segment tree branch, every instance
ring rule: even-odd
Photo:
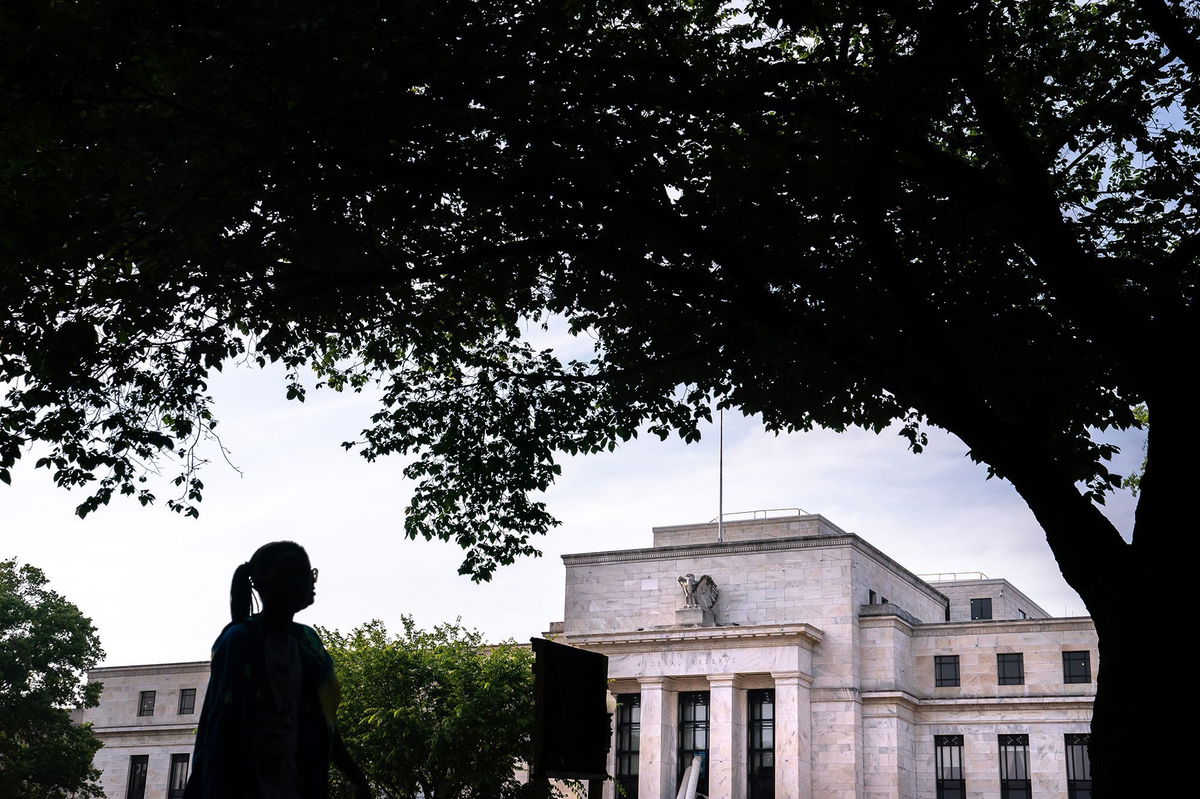
[[[1014,218],[1026,227],[1020,238],[1021,244],[1040,266],[1050,289],[1070,316],[1091,336],[1104,343],[1125,367],[1136,369],[1144,365],[1137,353],[1144,342],[1111,324],[1115,315],[1129,316],[1129,297],[1110,281],[1103,279],[1079,280],[1080,268],[1099,266],[1097,258],[1082,247],[1062,214],[1051,180],[1045,153],[1035,147],[998,85],[988,73],[980,53],[969,45],[982,39],[982,34],[970,31],[958,15],[950,15],[954,21],[945,31],[948,46],[955,49],[957,73],[984,129],[996,150],[1009,179],[1003,182],[1008,196],[1007,205]],[[1149,324],[1150,319],[1138,319],[1141,324]]]
[[[1181,240],[1175,247],[1163,260],[1163,265],[1176,272],[1181,272],[1193,261],[1200,257],[1200,234],[1195,234]]]
[[[1137,0],[1137,4],[1143,15],[1150,24],[1154,32],[1174,56],[1183,62],[1192,73],[1194,78],[1200,78],[1200,43],[1184,21],[1179,18],[1174,10],[1163,0]]]
[[[1104,108],[1122,105],[1121,95],[1135,86],[1145,86],[1150,78],[1140,70],[1134,70],[1122,80],[1118,82],[1101,95],[1090,99],[1071,112],[1065,122],[1062,136],[1051,143],[1056,153],[1067,144],[1066,138],[1093,119],[1097,117]],[[1148,73],[1158,73],[1172,62],[1172,57],[1166,56],[1153,62],[1148,62],[1144,71]],[[1069,171],[1077,161],[1103,143],[1107,143],[1106,139],[1099,142],[1080,154],[1063,171]]]
[[[1077,590],[1091,610],[1110,599],[1112,571],[1128,557],[1129,547],[1118,531],[1093,502],[1079,491],[1071,474],[1063,468],[1055,446],[1049,441],[1031,441],[1031,431],[1010,425],[977,398],[964,395],[961,383],[955,377],[938,386],[934,379],[921,381],[908,396],[918,401],[932,422],[955,433],[969,446],[975,459],[987,464],[1016,488],[1045,531],[1047,541],[1067,582]]]

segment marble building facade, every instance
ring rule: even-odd
[[[716,523],[655,528],[650,548],[566,555],[565,619],[551,625],[551,638],[607,655],[616,710],[610,768],[622,790],[607,782],[605,797],[674,798],[683,767],[699,753],[705,768],[700,793],[722,799],[1008,799],[1091,796],[1086,746],[1098,664],[1096,631],[1089,617],[1054,618],[1004,579],[922,579],[867,542],[818,515],[726,523],[720,543]],[[680,583],[709,577],[719,595],[702,616]]]
[[[99,706],[82,711],[77,720],[90,723],[103,746],[95,755],[94,766],[101,771],[101,783],[106,799],[181,799],[188,774],[197,726],[209,675],[209,661],[95,668],[88,672],[88,680],[104,685]]]

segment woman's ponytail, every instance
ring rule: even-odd
[[[236,567],[232,580],[230,592],[230,604],[231,620],[237,622],[250,616],[252,611],[251,596],[251,565],[248,561]]]

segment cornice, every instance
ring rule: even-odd
[[[210,660],[201,661],[155,664],[147,664],[124,666],[107,666],[90,669],[87,674],[89,680],[95,680],[107,677],[138,676],[170,674],[183,674],[210,670]]]
[[[181,733],[194,733],[197,728],[198,721],[186,724],[131,725],[115,726],[102,726],[93,723],[93,733],[104,736],[123,736],[155,735]]]
[[[985,712],[1057,709],[1062,710],[1091,710],[1095,697],[1083,695],[1022,697],[921,698],[903,690],[873,690],[861,692],[860,697],[863,705],[884,705],[897,704],[912,710],[919,710],[923,713],[963,711]],[[997,720],[992,716],[981,721],[993,723]]]
[[[891,627],[909,635],[914,628],[921,625],[921,621],[906,611],[893,604],[885,605],[860,605],[858,618],[860,629],[867,629],[877,627]]]
[[[942,712],[952,712],[957,710],[978,711],[1009,711],[1057,709],[1064,710],[1091,710],[1094,703],[1094,696],[1084,695],[1068,695],[1064,696],[996,697],[939,698],[933,699],[928,698],[919,700],[921,712],[925,713],[937,711]]]
[[[914,628],[913,633],[914,637],[928,637],[942,635],[967,634],[989,634],[1001,633],[1090,631],[1095,632],[1095,625],[1090,617],[1067,617],[1057,618],[1005,620],[984,620],[924,623]]]
[[[738,648],[795,644],[811,650],[820,644],[824,636],[824,631],[811,625],[802,623],[779,625],[752,625],[688,628],[673,628],[628,632],[615,632],[565,636],[565,642],[573,646],[614,654],[637,653],[649,650],[665,651],[707,650],[715,647]]]
[[[623,550],[567,554],[561,557],[566,565],[583,565],[710,556],[846,546],[858,537],[852,534],[821,534],[786,538],[716,543],[683,544]]]

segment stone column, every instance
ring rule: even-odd
[[[644,799],[674,799],[675,776],[674,765],[677,745],[676,696],[671,687],[670,677],[640,677],[641,699],[639,773],[639,798]]]
[[[746,791],[746,753],[747,745],[745,692],[739,689],[739,680],[735,674],[709,675],[710,697],[710,721],[708,763],[709,779],[709,796],[722,799],[744,799]]]
[[[771,673],[775,683],[775,799],[812,799],[811,717],[810,690],[813,681],[813,677],[800,671]]]
[[[617,696],[610,690],[606,698],[606,703],[611,719],[612,736],[610,738],[608,754],[606,760],[606,771],[611,776],[616,776],[616,757],[618,737],[617,732],[618,717]],[[615,780],[610,779],[603,782],[602,799],[620,799],[617,794]]]

